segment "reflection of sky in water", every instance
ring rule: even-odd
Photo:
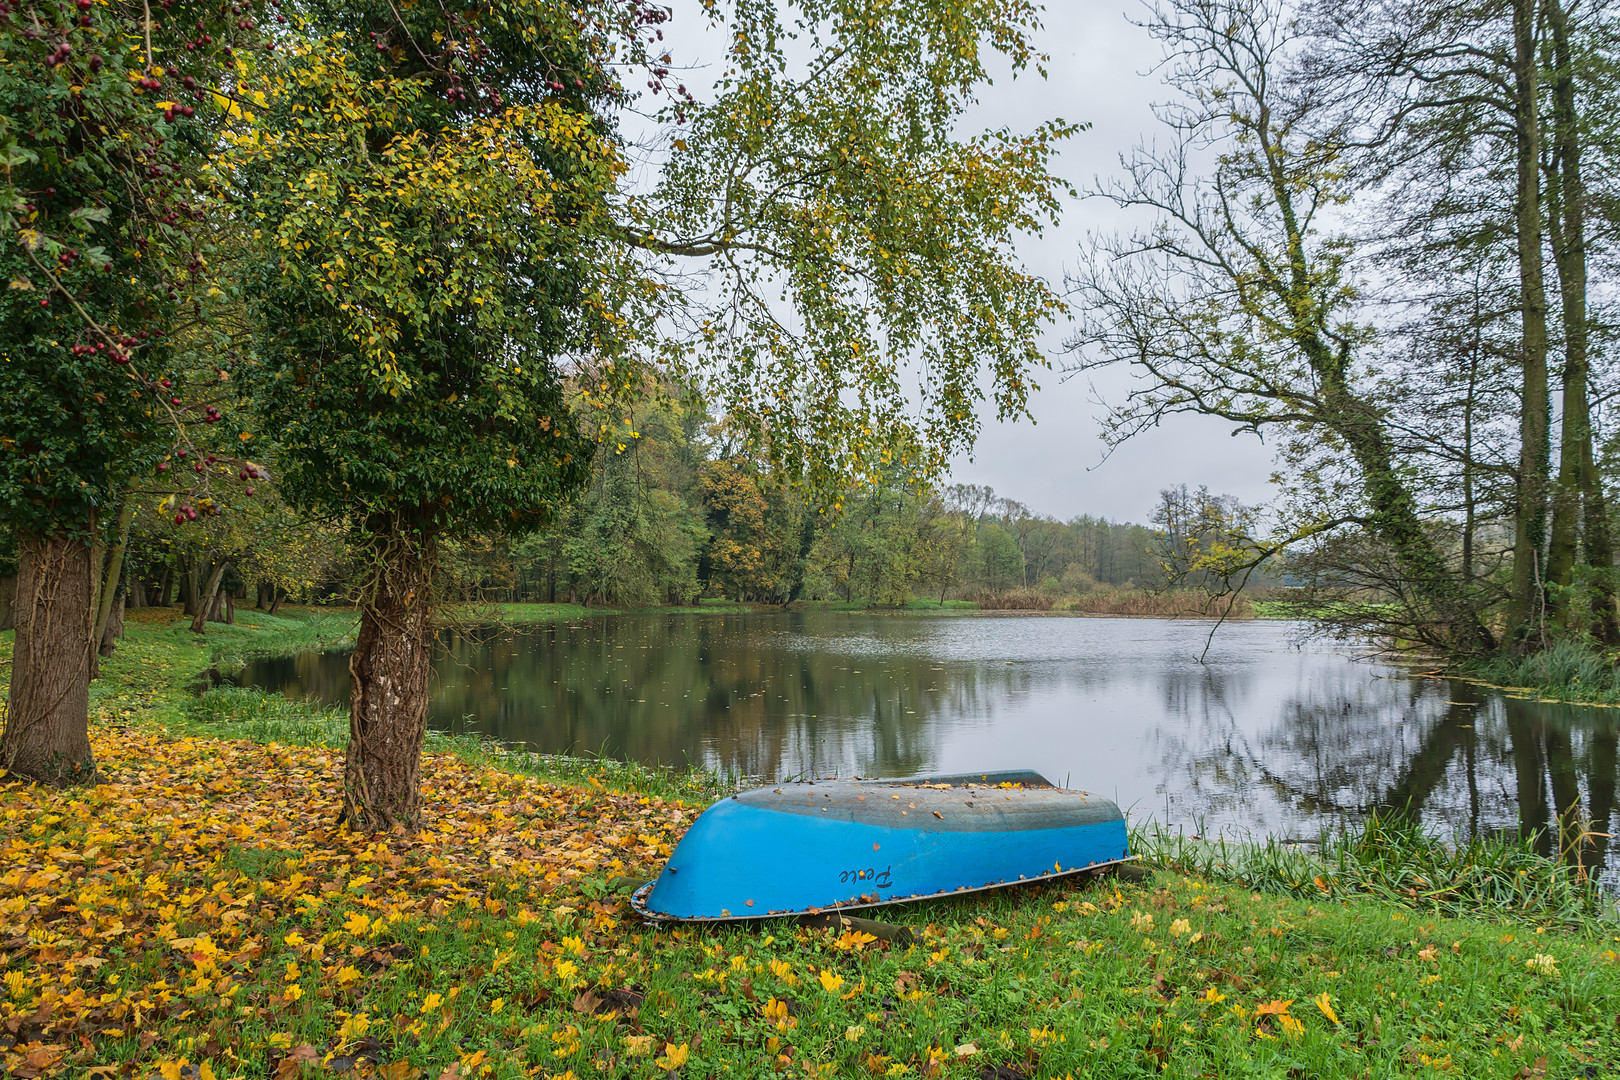
[[[695,763],[767,779],[806,774],[900,775],[918,772],[1034,767],[1055,780],[1107,794],[1137,814],[1204,828],[1313,836],[1320,825],[1380,807],[1414,806],[1430,825],[1467,835],[1549,822],[1553,807],[1575,803],[1606,833],[1615,781],[1615,711],[1517,702],[1454,683],[1422,678],[1314,642],[1297,647],[1286,624],[1247,621],[1222,627],[1200,666],[1208,623],[1049,617],[939,617],[761,613],[742,615],[623,615],[527,628],[519,633],[450,637],[438,663],[431,722],[440,729],[460,725],[545,751],[601,752],[651,761]],[[346,701],[347,667],[341,655],[312,655],[250,664],[244,682]]]

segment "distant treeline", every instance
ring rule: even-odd
[[[1236,505],[1183,487],[1162,492],[1153,527],[1083,514],[1062,522],[981,486],[957,484],[932,489],[896,474],[822,503],[770,473],[761,461],[742,453],[724,428],[700,413],[658,403],[596,425],[623,435],[604,439],[594,459],[590,485],[563,511],[554,527],[514,541],[490,539],[462,543],[444,553],[462,595],[496,600],[576,602],[616,606],[683,604],[706,596],[765,603],[828,601],[857,605],[898,606],[917,600],[977,600],[984,606],[1020,608],[1083,607],[1076,598],[1164,587],[1164,562],[1186,538],[1181,523],[1195,509]]]
[[[742,441],[700,407],[655,400],[610,413],[582,407],[582,419],[599,433],[587,486],[557,511],[552,526],[514,539],[479,536],[439,544],[437,586],[448,599],[508,602],[569,602],[614,607],[678,605],[716,598],[754,603],[828,602],[859,607],[899,607],[918,601],[970,601],[988,609],[1083,611],[1125,615],[1183,614],[1208,609],[1210,584],[1194,567],[1210,542],[1240,532],[1246,510],[1230,498],[1180,486],[1162,491],[1146,526],[1082,514],[1063,522],[979,485],[925,486],[896,471],[837,497],[816,500],[740,449]],[[285,599],[320,602],[348,598],[359,568],[345,523],[302,518],[275,499],[273,473],[262,502],[249,510],[172,527],[162,506],[141,505],[119,543],[115,613],[128,606],[182,604],[199,631],[210,621],[229,621],[240,603],[274,609]],[[0,627],[9,613],[9,539],[0,527]],[[1245,600],[1228,613],[1246,614]],[[1251,587],[1275,583],[1256,576]]]

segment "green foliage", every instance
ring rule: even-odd
[[[853,482],[875,481],[893,464],[920,475],[938,475],[953,452],[972,444],[984,369],[998,416],[1024,413],[1033,369],[1045,366],[1037,335],[1065,306],[1049,285],[1020,268],[1012,252],[1056,217],[1064,185],[1047,170],[1055,145],[1078,129],[1058,120],[1027,132],[958,130],[993,64],[1020,70],[1043,61],[1031,45],[1038,9],[1026,0],[922,0],[874,5],[863,0],[812,0],[788,5],[742,2],[704,5],[727,44],[712,102],[674,104],[669,111],[688,121],[672,138],[670,159],[652,194],[631,204],[630,238],[648,251],[678,259],[704,258],[718,281],[710,293],[688,292],[680,319],[697,330],[696,350],[679,365],[685,381],[705,387],[721,410],[781,470],[827,496]]]
[[[620,160],[593,108],[613,91],[602,42],[577,25],[563,5],[515,0],[490,10],[358,3],[311,6],[305,37],[266,78],[257,137],[237,147],[262,248],[248,292],[261,334],[249,376],[259,414],[280,445],[281,486],[292,505],[357,517],[400,515],[417,527],[453,533],[522,531],[544,521],[585,474],[589,454],[564,402],[555,366],[564,350],[596,350],[611,320],[602,289],[606,270],[596,242]]]
[[[997,523],[989,522],[979,528],[971,555],[971,574],[981,580],[989,591],[998,592],[1022,585],[1024,581],[1024,559],[1011,536]]]
[[[584,425],[597,427],[600,441],[589,483],[571,506],[557,541],[569,581],[587,596],[629,606],[684,602],[699,592],[697,558],[706,538],[702,523],[682,490],[694,486],[692,413],[667,402],[654,401],[633,409],[620,420],[615,412],[585,409]]]
[[[707,553],[710,587],[725,597],[782,602],[790,597],[804,571],[797,559],[805,510],[802,498],[774,483],[747,460],[733,458],[711,461],[702,475],[702,494],[711,527]]]
[[[258,43],[256,2],[225,9],[192,0],[174,0],[157,21],[143,4],[122,0],[82,8],[56,3],[0,16],[0,240],[0,396],[12,404],[0,445],[0,513],[20,532],[85,534],[94,515],[113,519],[124,484],[157,463],[165,430],[184,443],[186,423],[203,420],[203,407],[186,403],[194,394],[175,379],[175,336],[208,300],[207,256],[219,223],[197,181],[222,130],[233,122],[226,106],[239,70]]]
[[[1565,640],[1554,643],[1547,649],[1523,655],[1503,655],[1465,663],[1458,669],[1465,675],[1494,685],[1530,689],[1540,696],[1560,700],[1620,704],[1620,665],[1612,652],[1600,650],[1585,642]]]

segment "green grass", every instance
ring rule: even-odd
[[[83,974],[108,994],[161,980],[174,1005],[145,1021],[159,1041],[149,1054],[133,1028],[98,1035],[94,1062],[212,1061],[215,1076],[275,1076],[283,1055],[304,1046],[320,1061],[365,1053],[400,1066],[398,1080],[432,1079],[459,1060],[461,1076],[686,1077],[1052,1077],[1325,1080],[1441,1075],[1492,1079],[1620,1076],[1620,931],[1588,884],[1515,844],[1481,844],[1455,849],[1406,826],[1379,822],[1325,838],[1320,852],[1276,843],[1232,846],[1139,828],[1133,841],[1143,858],[1167,866],[1146,883],[1068,881],[880,910],[877,917],[913,927],[919,943],[902,947],[780,921],[737,926],[646,927],[623,907],[607,870],[551,882],[489,867],[488,880],[424,878],[421,895],[374,883],[389,849],[433,851],[429,836],[342,845],[320,829],[230,845],[214,863],[187,857],[172,870],[205,875],[170,916],[167,933],[260,943],[210,984],[168,974],[181,952],[158,946],[117,959],[131,937],[110,939],[113,961]],[[335,749],[347,733],[343,714],[236,687],[191,692],[202,671],[229,657],[341,643],[351,631],[352,613],[295,610],[276,620],[249,613],[199,639],[184,627],[137,623],[95,687],[98,722]],[[724,792],[726,779],[666,774],[597,759],[529,755],[470,737],[435,737],[429,744],[485,771],[466,790],[499,792],[501,772],[520,772],[573,785],[566,807],[534,816],[522,841],[545,852],[567,842],[590,844],[619,811],[598,789],[699,802]],[[511,826],[504,798],[436,808],[499,842]],[[152,813],[196,806],[212,830],[234,811],[208,808],[209,786],[161,792]],[[345,920],[377,902],[417,913],[350,935]],[[242,908],[246,922],[230,923],[226,896],[287,897]],[[27,812],[50,829],[76,796]],[[200,1028],[227,994],[234,995],[227,1025]],[[0,963],[32,979],[26,951]],[[67,941],[77,923],[60,919],[49,932]],[[302,988],[296,1004],[275,1004],[292,985]],[[598,1008],[616,990],[624,1008]],[[151,858],[182,858],[159,843]],[[177,753],[208,753],[206,740]]]
[[[1495,686],[1525,690],[1546,699],[1597,704],[1620,704],[1620,673],[1615,656],[1581,643],[1561,642],[1546,650],[1522,656],[1500,656],[1461,665],[1458,672],[1463,676]]]
[[[248,655],[281,655],[352,644],[358,621],[353,609],[287,609],[276,617],[260,611],[238,609],[236,624],[209,623],[204,634],[191,633],[188,620],[172,609],[138,609],[126,623],[125,635],[113,655],[101,661],[100,677],[91,684],[91,713],[105,717],[140,710],[150,720],[167,722],[183,719],[186,705],[212,670],[228,673],[237,670]],[[0,644],[8,660],[13,634],[7,633]]]
[[[1000,1077],[1346,1078],[1443,1075],[1489,1078],[1613,1076],[1620,1049],[1611,1003],[1620,995],[1620,971],[1608,940],[1592,935],[1513,933],[1485,923],[1429,918],[1365,903],[1306,903],[1170,874],[1144,885],[1033,888],[889,911],[921,934],[918,945],[895,947],[775,920],[758,926],[648,928],[589,910],[601,901],[575,900],[522,922],[494,898],[430,921],[408,920],[365,943],[362,953],[395,948],[401,960],[335,995],[330,975],[304,959],[303,998],[231,1034],[270,1049],[243,1062],[264,1069],[281,1047],[310,1046],[319,1057],[340,1056],[364,1045],[433,1076],[459,1059],[463,1074],[620,1077],[685,1076],[738,1078],[891,1076]],[[313,909],[287,912],[267,933],[269,976],[281,990],[283,964],[303,959],[289,933],[341,947],[342,935],[318,935]],[[354,1035],[356,1015],[387,1039],[370,1045]],[[273,879],[282,871],[268,858],[258,872]]]
[[[1246,842],[1198,839],[1148,823],[1132,831],[1131,850],[1145,862],[1214,881],[1223,881],[1262,892],[1321,902],[1360,897],[1415,909],[1424,915],[1480,918],[1534,925],[1541,928],[1573,927],[1620,932],[1613,901],[1580,868],[1547,860],[1534,850],[1533,839],[1481,838],[1455,845],[1404,819],[1373,817],[1352,826],[1324,832],[1317,844],[1285,843],[1271,838]]]
[[[836,612],[879,613],[900,611],[922,613],[965,613],[979,610],[979,603],[967,600],[949,600],[942,602],[930,599],[914,599],[901,606],[877,604],[864,601],[847,602],[843,601],[811,601],[802,604],[808,610]]]
[[[451,617],[459,621],[476,621],[480,626],[495,623],[510,625],[538,624],[582,617],[602,613],[602,609],[592,609],[579,604],[559,603],[499,603],[495,604],[469,604],[449,605],[447,609]]]

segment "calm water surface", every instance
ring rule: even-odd
[[[1198,663],[1208,624],[1131,619],[748,613],[688,615],[606,615],[498,633],[448,635],[437,663],[430,723],[437,729],[475,730],[545,752],[598,752],[650,762],[693,763],[770,780],[801,775],[903,775],[923,772],[1033,767],[1057,782],[1108,794],[1135,815],[1196,827],[1314,837],[1320,826],[1381,808],[1410,807],[1429,824],[1460,836],[1546,827],[1556,806],[1580,805],[1598,833],[1608,832],[1616,781],[1617,710],[1530,703],[1370,661],[1321,642],[1297,642],[1297,627],[1266,621],[1231,624],[1218,631],[1205,664]],[[349,678],[343,653],[312,654],[249,663],[241,682],[331,702],[346,702]]]

